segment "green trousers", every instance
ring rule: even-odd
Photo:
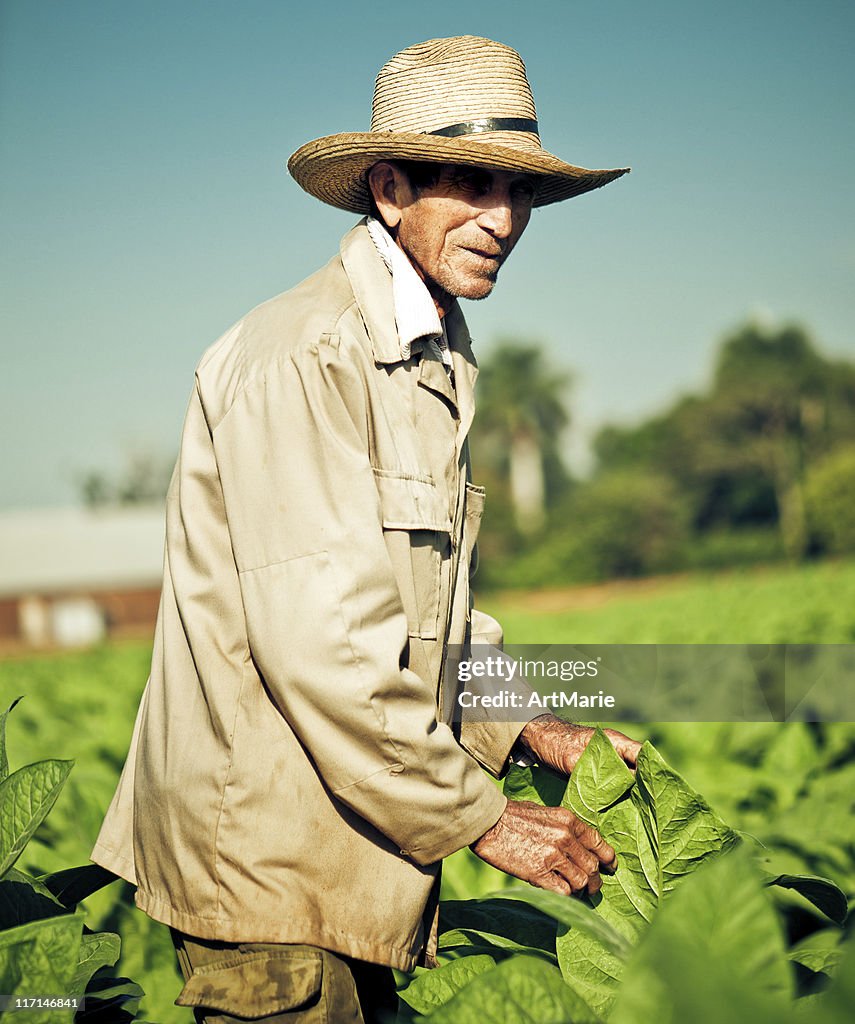
[[[172,929],[172,935],[185,985],[175,1003],[194,1008],[197,1024],[242,1024],[246,1021],[260,1021],[275,1024],[387,1024],[394,1021],[397,1008],[394,977],[390,968],[360,961],[307,945],[261,944],[252,943],[234,944],[196,939]]]

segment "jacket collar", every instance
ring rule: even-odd
[[[401,362],[402,358],[399,338],[394,316],[394,304],[392,288],[392,279],[370,237],[364,219],[342,238],[340,249],[341,259],[361,315],[371,341],[375,362],[382,364]]]
[[[342,238],[340,249],[342,262],[371,342],[375,361],[379,364],[402,363],[400,340],[394,316],[392,278],[376,249],[363,219]],[[425,359],[427,352],[423,351],[420,372],[420,382],[443,394],[458,407],[461,427],[465,436],[474,414],[474,386],[478,371],[467,326],[459,304],[455,301],[443,320],[454,366],[455,386],[452,390],[442,363],[438,360]]]

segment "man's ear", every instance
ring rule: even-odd
[[[381,217],[388,228],[394,231],[400,223],[403,207],[413,200],[409,183],[401,169],[394,163],[383,161],[373,165],[368,172],[368,183],[376,206]]]

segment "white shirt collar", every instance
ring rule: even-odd
[[[430,293],[405,254],[396,244],[380,221],[370,215],[367,219],[367,227],[375,247],[392,276],[393,299],[395,318],[400,342],[402,359],[410,359],[412,344],[419,339],[424,339],[435,344],[444,363],[450,367],[452,363],[443,326]]]

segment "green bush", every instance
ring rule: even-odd
[[[805,497],[808,521],[812,542],[822,551],[832,553],[846,553],[855,551],[855,446],[846,446],[835,451],[808,472],[805,489]]]
[[[541,541],[516,561],[512,567],[513,581],[516,585],[558,584],[647,575],[675,568],[687,535],[687,514],[673,485],[665,478],[641,472],[619,471],[602,476],[576,487],[551,517],[549,527]]]

